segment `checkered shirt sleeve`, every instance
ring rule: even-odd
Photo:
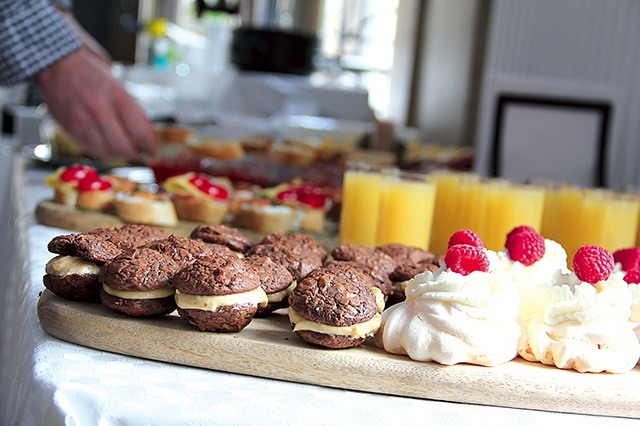
[[[42,70],[80,48],[81,43],[56,9],[55,4],[64,7],[69,7],[69,1],[25,0],[0,0],[0,85],[10,85],[27,81]]]

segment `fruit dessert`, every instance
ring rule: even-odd
[[[521,299],[522,304],[519,320],[522,330],[517,352],[525,359],[564,369],[573,369],[579,372],[599,372],[622,373],[634,368],[640,357],[640,342],[628,323],[631,313],[633,295],[622,274],[614,273],[614,259],[612,254],[602,247],[586,244],[576,251],[572,264],[573,273],[567,271],[552,275],[550,285],[532,286],[523,292]]]
[[[299,282],[289,297],[289,319],[293,330],[298,337],[311,344],[333,349],[347,348],[359,346],[375,333],[380,324],[381,313],[385,307],[382,295],[377,287],[372,287],[364,274],[360,276],[362,280],[352,279],[358,275],[347,276],[324,268],[320,268],[312,272]]]
[[[210,224],[220,224],[225,218],[228,212],[233,189],[230,181],[225,178],[217,178],[201,173],[189,172],[168,178],[163,184],[164,191],[169,195],[175,206],[177,214],[180,219]]]
[[[479,246],[454,242],[446,251],[441,268],[435,271],[426,271],[409,280],[406,289],[406,300],[390,307],[383,312],[381,325],[375,336],[376,345],[391,353],[406,355],[417,361],[432,361],[447,365],[466,363],[488,366],[494,366],[508,362],[516,356],[520,331],[517,323],[518,311],[518,293],[506,272],[500,266],[500,262],[496,253]]]
[[[292,224],[291,230],[295,231],[300,230],[310,232],[321,232],[325,229],[326,214],[331,207],[331,199],[320,187],[297,180],[293,180],[295,181],[283,183],[274,187],[265,189],[258,196],[269,198],[274,204],[279,204],[287,206],[293,209],[295,213],[295,218]]]
[[[625,282],[627,282],[629,288],[633,295],[633,299],[629,324],[640,340],[640,248],[636,247],[631,247],[618,250],[613,253],[615,263],[615,267],[614,271],[622,275]]]
[[[567,253],[560,244],[550,239],[546,239],[533,228],[528,226],[517,226],[506,235],[505,249],[498,254],[502,262],[502,267],[506,270],[516,286],[521,292],[534,285],[544,285],[548,284],[552,276],[560,271],[567,271]]]
[[[54,189],[54,200],[58,203],[72,207],[77,207],[90,210],[107,211],[113,209],[115,194],[112,182],[107,178],[100,176],[95,167],[88,165],[80,165],[76,165],[59,167],[55,172],[45,178],[45,183]]]

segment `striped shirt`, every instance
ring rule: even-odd
[[[0,0],[0,85],[11,85],[27,81],[44,69],[80,48],[82,44],[54,6],[70,7],[70,1],[26,0]]]

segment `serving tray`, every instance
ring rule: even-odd
[[[285,310],[278,311],[270,318],[256,318],[242,332],[230,334],[201,332],[175,314],[155,319],[132,318],[112,312],[100,305],[67,301],[46,290],[41,294],[37,307],[38,317],[45,331],[54,337],[73,343],[101,350],[165,362],[248,375],[361,391],[436,400],[561,412],[640,418],[640,366],[625,374],[585,374],[529,362],[519,358],[497,367],[484,367],[464,364],[445,366],[430,362],[416,362],[407,357],[389,354],[375,346],[371,340],[356,348],[333,350],[312,346],[299,339],[291,330]]]

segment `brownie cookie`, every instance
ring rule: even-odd
[[[365,264],[353,261],[349,261],[327,260],[319,270],[326,270],[343,276],[352,281],[357,281],[370,286],[371,287],[380,287],[372,276],[371,271],[371,267]],[[310,274],[313,274],[317,271],[314,271]]]
[[[197,258],[210,256],[218,253],[220,254],[225,253],[229,255],[235,255],[231,250],[226,251],[219,246],[217,248],[200,240],[184,237],[177,236],[172,234],[167,238],[150,242],[142,246],[159,252],[169,257],[175,262],[179,264],[181,268],[189,265],[194,262]]]
[[[259,243],[247,252],[247,256],[261,256],[268,257],[276,263],[284,266],[289,272],[296,282],[303,278],[312,271],[323,265],[319,258],[312,256],[311,257],[298,255],[284,246],[279,244],[267,244]]]
[[[396,262],[398,266],[409,264],[426,263],[433,263],[436,258],[435,254],[420,248],[398,243],[392,243],[377,247],[376,249],[383,252],[393,258]]]
[[[389,277],[396,267],[396,262],[393,258],[382,251],[361,245],[353,244],[345,244],[337,247],[331,252],[333,259],[340,261],[351,261],[363,264],[370,268],[370,274],[385,297],[392,293],[392,283]]]
[[[294,255],[299,256],[318,258],[320,264],[326,260],[328,256],[327,252],[315,239],[310,236],[301,234],[286,234],[278,232],[275,232],[264,237],[260,244],[272,244],[282,246],[291,251]]]
[[[429,262],[422,262],[413,264],[399,265],[390,276],[392,283],[392,292],[388,297],[386,303],[386,307],[388,307],[401,302],[407,298],[405,292],[407,281],[408,281],[417,275],[427,271],[433,272],[439,268],[439,265]]]
[[[170,235],[165,231],[160,229],[142,225],[125,225],[121,227],[98,228],[91,231],[57,236],[50,241],[47,247],[50,252],[58,254],[74,256],[100,263],[105,263],[113,259],[124,250],[128,250],[158,239],[166,238]]]
[[[108,309],[128,315],[139,317],[146,317],[164,315],[173,312],[176,308],[174,288],[170,285],[173,277],[182,267],[170,257],[158,251],[145,247],[139,247],[123,252],[102,268],[99,279],[102,286],[100,293],[101,302]]]
[[[201,240],[208,243],[223,245],[236,252],[242,253],[246,253],[250,248],[254,246],[254,243],[236,229],[228,227],[224,225],[199,225],[190,233],[190,238]]]
[[[255,255],[253,256],[248,256],[244,258],[245,262],[254,268],[258,275],[261,281],[261,286],[267,295],[268,303],[266,306],[259,306],[256,316],[264,316],[278,309],[284,308],[288,306],[288,297],[295,286],[293,278],[289,271],[282,265],[273,261],[268,257]]]
[[[257,271],[242,259],[230,256],[212,256],[197,259],[194,263],[178,272],[173,279],[173,284],[176,289],[176,299],[179,315],[202,331],[227,332],[238,332],[244,328],[250,323],[257,311],[259,305],[265,306],[268,302],[267,296],[261,285],[261,281]]]
[[[299,282],[289,297],[289,318],[294,332],[303,340],[312,344],[334,349],[353,347],[363,344],[368,337],[372,336],[380,326],[382,310],[384,306],[383,297],[379,289],[361,281],[354,281],[344,275],[320,268]]]

